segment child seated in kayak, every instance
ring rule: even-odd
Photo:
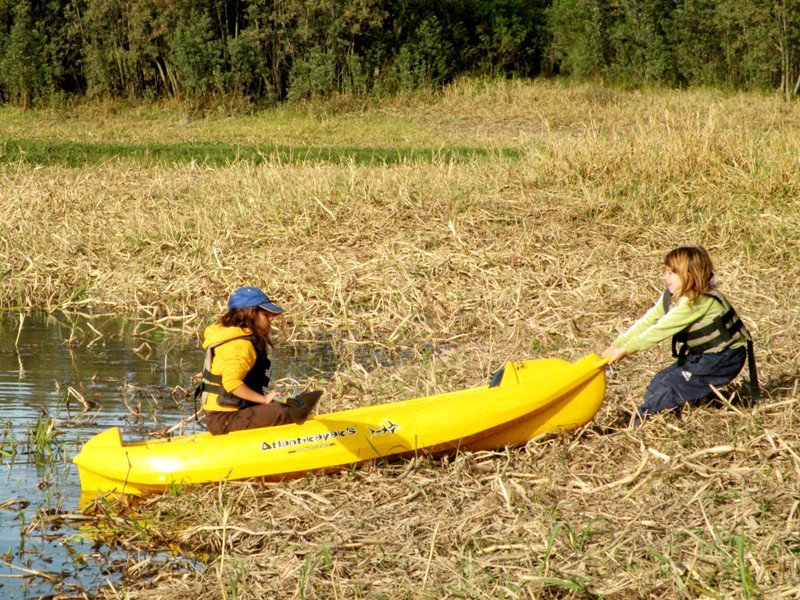
[[[237,289],[228,300],[228,310],[218,322],[207,327],[204,332],[203,348],[207,351],[200,391],[208,430],[215,435],[228,433],[233,431],[293,423],[288,406],[277,401],[280,395],[275,389],[267,390],[270,380],[270,361],[268,354],[273,347],[270,334],[272,320],[282,313],[282,308],[271,302],[268,296],[259,288],[250,286]]]
[[[613,364],[633,353],[648,349],[668,338],[672,338],[675,363],[656,374],[648,387],[634,419],[634,424],[639,425],[647,416],[707,397],[713,393],[711,386],[721,387],[727,385],[738,375],[749,355],[750,384],[753,403],[757,402],[759,394],[751,336],[726,298],[715,287],[711,258],[704,247],[678,247],[668,253],[664,260],[665,270],[664,281],[667,288],[663,295],[647,313],[603,351],[602,356],[609,358],[608,364]]]

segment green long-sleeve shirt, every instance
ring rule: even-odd
[[[726,310],[722,304],[711,296],[702,293],[692,304],[686,297],[681,297],[676,304],[671,307],[665,315],[663,303],[661,299],[640,319],[614,341],[612,345],[617,348],[622,347],[630,354],[648,349],[682,331],[697,321],[701,325],[710,324],[715,318],[724,314]],[[739,330],[728,343],[714,348],[715,352],[746,345],[746,338]]]

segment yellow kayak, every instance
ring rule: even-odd
[[[573,364],[556,358],[507,363],[486,386],[415,399],[319,415],[297,424],[234,432],[220,437],[203,432],[160,440],[123,444],[119,428],[109,429],[88,440],[73,461],[78,465],[83,493],[110,492],[137,494],[151,491],[160,492],[172,485],[255,479],[279,480],[316,472],[333,471],[380,458],[451,452],[455,450],[484,450],[524,444],[538,436],[573,430],[589,422],[601,407],[605,391],[605,361],[593,353]]]

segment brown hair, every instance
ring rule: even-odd
[[[238,309],[229,309],[220,319],[219,323],[224,326],[229,327],[237,327],[249,329],[252,334],[256,339],[256,345],[258,350],[266,356],[268,355],[268,350],[274,347],[268,331],[264,333],[257,332],[256,325],[258,313],[262,308],[255,306]]]
[[[683,284],[677,295],[687,297],[691,303],[701,294],[710,291],[712,287],[713,267],[710,255],[703,246],[689,246],[672,249],[664,258],[664,265],[679,276]]]

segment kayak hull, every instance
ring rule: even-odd
[[[88,440],[73,461],[78,465],[83,493],[118,492],[132,494],[164,491],[171,486],[247,479],[279,480],[302,476],[310,472],[328,472],[353,467],[367,461],[423,454],[439,454],[461,450],[476,451],[523,445],[533,438],[580,428],[592,419],[601,406],[605,391],[604,361],[594,354],[572,364],[555,358],[506,364],[493,385],[315,416],[304,423],[235,432],[219,436],[202,433],[157,440],[124,444],[118,427],[101,433]]]

